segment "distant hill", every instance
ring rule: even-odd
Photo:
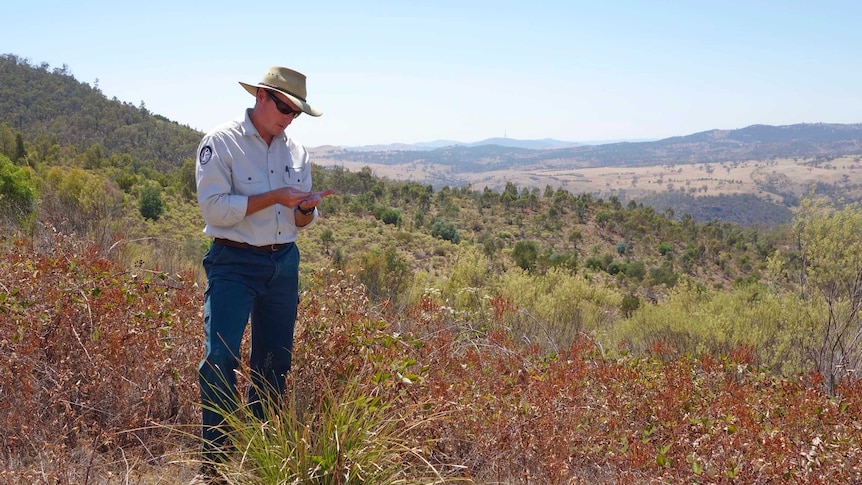
[[[539,150],[563,148],[568,148],[582,145],[581,143],[557,140],[548,138],[535,140],[523,140],[504,137],[496,137],[474,142],[466,143],[442,141],[421,143],[415,144],[420,147],[435,148],[450,146],[459,146],[476,147],[488,145],[493,145],[505,147],[520,148]]]
[[[344,147],[349,151],[390,151],[394,150],[401,151],[424,151],[450,147],[478,147],[491,145],[514,148],[520,148],[538,150],[565,148],[580,146],[585,143],[562,141],[548,138],[536,140],[523,140],[497,137],[469,143],[449,140],[439,140],[428,142],[419,142],[412,144],[405,144],[373,145]]]
[[[398,151],[417,151],[426,149],[414,144],[394,143],[392,144],[386,144],[368,145],[345,147],[338,147],[339,150],[345,150],[365,152],[375,152]]]
[[[480,142],[443,147],[431,150],[367,151],[359,152],[347,150],[339,154],[330,155],[336,159],[391,164],[409,164],[420,160],[425,163],[449,166],[454,173],[476,171],[480,172],[522,167],[547,169],[603,167],[628,167],[754,160],[801,157],[837,157],[862,153],[862,124],[834,124],[819,123],[781,126],[756,125],[734,130],[713,130],[648,142],[624,142],[562,148],[534,148],[542,143],[518,143],[508,145]]]

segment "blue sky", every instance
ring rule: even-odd
[[[139,105],[143,100],[149,110],[202,131],[240,115],[254,100],[237,82],[257,82],[270,65],[286,65],[308,75],[308,102],[325,112],[321,118],[301,117],[287,130],[308,146],[407,143],[444,139],[470,142],[492,137],[586,141],[663,138],[713,129],[734,129],[756,124],[782,125],[805,122],[862,123],[862,1],[816,1],[518,1],[337,1],[257,3],[245,2],[197,2],[33,1],[4,5],[0,51],[61,68],[65,63],[78,81],[98,85],[106,96]]]

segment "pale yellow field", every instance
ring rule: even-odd
[[[471,184],[473,189],[480,190],[486,187],[500,191],[509,181],[521,188],[563,188],[572,193],[592,193],[601,195],[620,194],[630,197],[656,192],[681,191],[695,196],[748,193],[779,202],[783,194],[791,193],[800,196],[808,193],[813,185],[834,185],[847,199],[862,200],[862,156],[853,156],[818,162],[812,159],[774,159],[776,160],[654,166],[629,168],[605,167],[571,170],[553,170],[527,167],[517,170],[511,169],[478,173],[455,173],[448,167],[419,162],[399,165],[390,165],[328,160],[324,151],[313,161],[323,166],[340,166],[354,173],[366,166],[377,176],[395,180],[412,181],[421,183],[459,185]]]

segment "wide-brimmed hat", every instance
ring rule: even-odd
[[[263,88],[279,92],[283,94],[304,112],[315,117],[322,115],[322,111],[316,109],[307,104],[306,75],[287,68],[278,66],[272,66],[264,75],[262,80],[257,84],[251,84],[239,82],[250,94],[256,95],[258,88]]]

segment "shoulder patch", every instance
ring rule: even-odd
[[[212,150],[211,146],[207,145],[200,150],[199,156],[199,161],[201,165],[208,163],[212,157]]]

